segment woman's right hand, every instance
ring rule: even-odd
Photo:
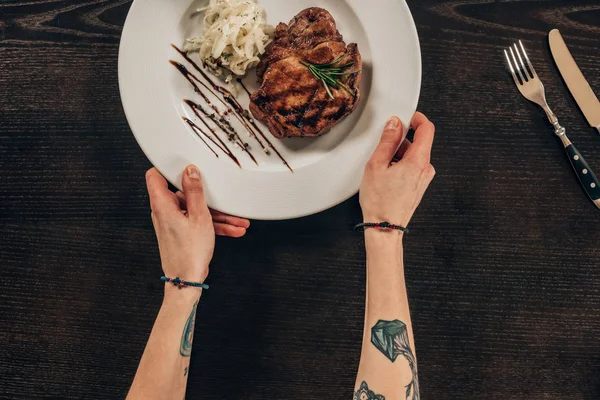
[[[201,176],[197,167],[189,165],[184,172],[182,180],[183,192],[174,193],[169,190],[167,181],[154,167],[146,173],[146,179],[152,213],[152,218],[158,241],[163,270],[166,276],[173,278],[178,277],[184,280],[196,282],[204,282],[208,274],[209,264],[212,258],[215,244],[215,233],[222,236],[239,237],[243,236],[250,224],[248,220],[235,217],[209,210],[205,201]]]
[[[403,130],[401,121],[396,117],[392,117],[387,123],[379,144],[366,167],[360,191],[360,202],[363,212],[364,222],[387,222],[405,227],[407,226],[435,174],[435,170],[430,163],[430,159],[435,129],[434,125],[421,113],[417,112],[414,116],[411,125],[415,132],[412,144],[407,138],[401,143]]]

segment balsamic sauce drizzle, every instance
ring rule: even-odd
[[[187,123],[197,135],[207,146],[214,153],[217,158],[219,158],[219,156],[213,148],[202,138],[201,134],[207,138],[233,161],[238,167],[242,168],[240,163],[233,153],[229,149],[226,144],[222,142],[218,136],[213,132],[214,137],[218,140],[218,142],[212,137],[209,135],[192,121],[185,117],[181,118]]]
[[[234,99],[233,95],[225,88],[215,84],[211,78],[187,55],[187,53],[181,50],[176,46],[172,44],[171,46],[188,62],[193,66],[212,87],[212,89],[208,86],[203,81],[192,75],[195,80],[202,85],[227,108],[226,114],[232,111],[224,100],[226,100],[232,106],[232,102],[228,99]],[[246,120],[248,117],[245,118],[243,114],[237,111],[234,115],[238,120],[243,125],[259,144],[265,153],[268,154],[269,152],[255,132],[251,129]],[[215,92],[215,91],[220,93],[223,98],[219,97]],[[241,108],[238,103],[239,108]]]
[[[246,92],[249,95],[247,96],[251,96],[251,93],[244,84],[242,80],[238,78],[237,81],[242,87]]]
[[[181,117],[194,131],[197,135],[202,141],[214,154],[218,159],[219,157],[220,156],[216,152],[205,140],[202,136],[203,135],[210,140],[216,145],[220,148],[215,142],[213,138],[208,135],[199,127],[192,121],[185,117]],[[222,147],[221,150],[223,150]]]
[[[199,80],[185,66],[175,61],[170,60],[171,64],[176,67],[193,86],[195,90],[213,110],[213,112],[208,112],[202,107],[188,100],[184,100],[192,109],[199,110],[227,135],[229,140],[230,141],[236,144],[258,165],[257,161],[248,149],[248,145],[244,142],[231,125],[225,118],[221,116],[219,110],[202,91],[196,83]],[[215,137],[218,137],[212,128],[209,127],[200,116],[196,113],[197,115],[209,129]]]
[[[185,66],[170,59],[170,63],[176,67],[192,85],[197,93],[199,93],[204,100],[216,112],[210,113],[204,108],[190,100],[184,100],[189,107],[193,110],[196,115],[218,140],[225,145],[219,138],[214,131],[214,129],[210,128],[198,112],[199,111],[207,117],[211,119],[213,123],[226,133],[230,141],[236,143],[258,165],[256,160],[249,150],[248,144],[243,142],[239,135],[231,125],[224,117],[233,110],[225,103],[228,103],[233,109],[235,117],[239,120],[262,148],[265,153],[269,155],[269,148],[273,151],[288,169],[293,173],[294,171],[276,148],[272,144],[267,137],[256,124],[249,111],[243,108],[231,93],[225,88],[215,84],[213,80],[183,51],[173,44],[171,46],[188,62],[199,72],[209,85],[205,83],[188,70]],[[206,90],[220,101],[227,108],[222,117],[218,108],[212,103],[200,88],[197,83],[201,84]],[[232,157],[233,155],[226,146],[227,152],[219,146],[228,156]],[[240,80],[238,81],[250,96],[250,93]],[[268,148],[264,146],[263,142],[260,140],[259,136],[267,143]],[[215,91],[221,94],[222,98],[216,95]],[[239,165],[236,158],[235,162]]]
[[[222,124],[214,114],[209,113],[200,105],[190,100],[185,99],[184,101],[190,108],[198,118],[200,120],[227,151],[223,150],[225,152],[231,157],[233,154],[227,147],[217,134],[214,129],[210,127],[198,111],[199,111],[205,116],[212,120],[215,125],[228,135],[228,139],[233,142],[246,152],[255,164],[258,165],[258,163],[253,155],[248,151],[248,144],[241,141],[241,138],[235,133],[228,133],[226,126],[234,132],[233,128],[229,125]]]

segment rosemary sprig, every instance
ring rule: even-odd
[[[347,63],[342,65],[338,65],[344,56],[342,55],[332,62],[323,64],[314,64],[303,61],[300,62],[305,66],[306,66],[315,77],[322,82],[328,95],[332,100],[334,97],[331,88],[335,89],[339,89],[341,88],[353,96],[355,95],[347,86],[342,83],[341,77],[361,72],[361,70],[346,71],[346,69],[354,65],[354,62]]]

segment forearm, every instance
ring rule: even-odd
[[[186,387],[196,313],[196,307],[200,297],[200,290],[186,287],[182,289],[169,285],[165,287],[164,301],[156,320],[129,393],[127,399],[163,399],[184,398]]]
[[[365,236],[367,255],[367,294],[364,333],[361,360],[356,385],[355,392],[359,393],[367,387],[376,394],[384,396],[386,400],[397,399],[419,400],[417,370],[414,343],[404,276],[402,233],[377,230],[367,230]]]

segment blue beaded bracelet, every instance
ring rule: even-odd
[[[184,287],[182,286],[197,287],[204,289],[209,289],[209,285],[202,283],[198,283],[185,281],[181,279],[178,277],[174,278],[170,278],[162,275],[161,280],[166,283],[169,282],[173,284],[175,286]]]

